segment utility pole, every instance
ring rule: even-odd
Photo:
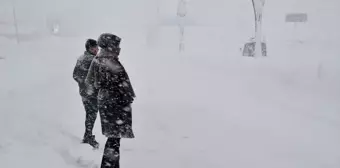
[[[20,43],[19,34],[17,19],[16,12],[15,2],[16,1],[12,0],[12,6],[13,18],[15,30],[15,34],[17,43],[18,44]]]
[[[265,2],[265,0],[252,0],[253,7],[254,11],[255,19],[255,57],[260,57],[263,55],[262,52],[262,19],[263,9]]]
[[[184,0],[179,0],[177,10],[177,14],[179,30],[179,50],[180,52],[184,50],[184,32],[185,18],[187,14],[186,5],[186,1]]]

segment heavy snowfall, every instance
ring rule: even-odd
[[[0,0],[0,168],[96,168],[100,163],[106,138],[101,133],[100,120],[96,121],[94,131],[101,147],[95,151],[88,145],[79,143],[83,135],[85,112],[78,91],[78,87],[72,78],[72,72],[78,57],[84,52],[84,43],[87,38],[97,39],[101,33],[107,32],[119,35],[122,39],[120,58],[130,75],[137,97],[133,105],[133,127],[136,138],[122,141],[121,148],[121,168],[157,167],[166,168],[334,168],[340,168],[340,55],[338,50],[340,45],[340,0],[266,0],[263,8],[261,30],[260,40],[266,44],[266,56],[243,56],[244,45],[255,38],[254,10],[251,0],[126,0],[122,1],[104,0],[95,1],[85,0]],[[305,20],[286,20],[289,14],[308,16]],[[179,3],[186,5],[179,11]]]

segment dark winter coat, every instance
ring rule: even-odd
[[[133,89],[128,75],[125,69],[118,59],[118,56],[114,55],[114,53],[103,50],[101,50],[97,57],[93,60],[91,65],[87,76],[86,81],[90,88],[97,89],[99,90],[98,95],[98,104],[102,127],[102,132],[105,136],[109,137],[122,138],[135,138],[132,129],[132,112],[131,105],[135,98],[135,94]]]
[[[93,55],[87,51],[85,51],[83,55],[81,55],[78,59],[75,67],[73,72],[73,76],[74,80],[78,83],[79,88],[79,92],[82,97],[91,98],[96,98],[97,96],[97,90],[94,90],[95,93],[91,94],[91,97],[88,93],[87,95],[87,88],[85,84],[85,80],[87,76],[89,68],[93,59],[94,59],[95,55]]]

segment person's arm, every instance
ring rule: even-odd
[[[96,59],[92,59],[94,60],[92,61],[90,66],[85,80],[85,84],[87,85],[87,93],[90,95],[92,95],[94,92],[95,87],[97,90],[99,86],[98,85],[96,79],[96,75],[98,72],[99,67],[98,66],[97,61]]]
[[[83,82],[81,76],[81,71],[80,66],[81,64],[79,60],[77,60],[77,62],[73,71],[73,78],[76,82],[81,83]]]

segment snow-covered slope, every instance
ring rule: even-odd
[[[285,3],[273,0],[266,3],[264,22],[264,31],[268,45],[269,57],[256,59],[242,57],[239,48],[252,34],[252,14],[243,10],[252,8],[245,2],[236,3],[215,0],[208,2],[196,0],[189,1],[191,18],[204,26],[191,26],[187,28],[185,36],[186,42],[185,52],[179,53],[177,37],[178,31],[176,25],[158,27],[156,45],[148,45],[147,38],[148,30],[154,21],[152,12],[143,13],[154,10],[154,1],[149,0],[141,9],[130,9],[134,1],[120,2],[115,9],[120,10],[97,20],[98,24],[82,29],[82,33],[68,37],[73,31],[72,27],[64,29],[66,33],[60,37],[47,36],[43,38],[17,44],[4,38],[0,39],[1,56],[7,59],[0,59],[0,158],[0,168],[15,168],[24,167],[75,168],[78,164],[92,161],[96,164],[100,164],[102,151],[92,151],[89,146],[80,145],[77,141],[83,135],[85,114],[76,85],[72,78],[72,72],[77,58],[83,51],[83,43],[88,36],[94,38],[104,31],[111,31],[123,37],[122,52],[121,59],[129,73],[137,94],[137,99],[133,106],[133,124],[136,134],[136,139],[122,141],[121,167],[203,168],[207,167],[262,168],[338,168],[340,164],[340,113],[340,81],[339,58],[336,50],[340,43],[336,39],[340,34],[335,28],[339,26],[338,20],[339,3],[335,0],[326,2],[319,0],[309,1],[309,6],[302,0],[295,4],[289,2]],[[305,33],[304,43],[297,43],[291,35],[291,26],[284,24],[284,13],[305,10],[311,14],[309,25],[298,30]],[[54,1],[63,11],[71,11],[79,1],[70,1],[68,7]],[[96,122],[95,133],[103,147],[106,139],[101,135],[99,122]],[[202,14],[214,8],[214,15]],[[73,24],[86,22],[78,17]],[[126,22],[114,22],[120,18],[126,17]],[[42,3],[48,9],[48,5],[54,6],[46,2]],[[296,6],[294,11],[287,10],[292,6]],[[79,10],[79,16],[87,11]],[[321,18],[333,18],[330,22]],[[103,11],[94,9],[94,13]],[[91,5],[83,5],[83,9]]]

